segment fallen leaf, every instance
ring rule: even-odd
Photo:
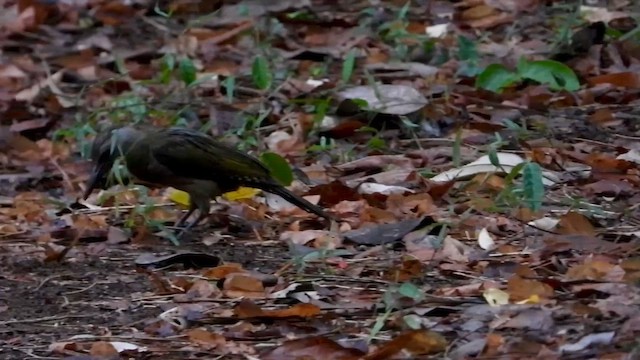
[[[364,354],[362,351],[356,349],[344,347],[334,341],[324,337],[318,336],[286,341],[281,345],[272,350],[268,351],[261,355],[261,359],[266,360],[293,360],[297,359],[320,360],[328,359],[337,360],[352,360],[361,359]]]
[[[199,346],[205,348],[209,350],[225,345],[226,341],[225,337],[219,334],[213,333],[203,328],[195,328],[187,331],[186,334],[189,340]]]
[[[546,284],[536,280],[525,279],[517,275],[514,275],[509,278],[507,285],[507,291],[512,301],[516,302],[529,299],[535,295],[544,299],[549,299],[553,297],[554,291],[552,287]]]

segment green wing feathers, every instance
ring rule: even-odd
[[[217,142],[208,136],[193,130],[178,128],[174,128],[160,133],[151,151],[155,158],[174,173],[195,178],[219,181],[226,178],[235,179],[253,179],[268,182],[273,182],[268,168],[257,159],[241,152],[236,149]]]

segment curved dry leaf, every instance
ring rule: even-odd
[[[369,70],[374,71],[378,70],[391,71],[407,71],[414,75],[425,77],[430,77],[434,76],[439,72],[439,68],[432,66],[420,63],[414,62],[385,62],[383,63],[367,64],[366,67]],[[446,31],[447,24],[436,25],[439,31]],[[439,37],[440,35],[436,36]]]
[[[366,183],[362,183],[358,188],[358,192],[361,194],[371,194],[378,193],[386,195],[410,193],[414,193],[414,191],[408,188],[400,186],[384,185],[385,184],[373,183],[370,182]]]
[[[449,170],[443,173],[437,175],[431,179],[432,181],[441,182],[456,180],[466,179],[480,173],[499,173],[510,172],[513,168],[521,163],[526,162],[523,158],[515,154],[507,153],[497,153],[498,160],[502,168],[499,168],[493,165],[488,155],[485,155],[470,163],[459,168]],[[549,186],[553,185],[559,182],[560,180],[559,176],[555,173],[547,170],[542,171],[543,178],[542,180],[544,185]]]
[[[553,218],[549,217],[544,217],[542,218],[530,221],[528,224],[542,230],[545,230],[549,231],[556,227],[560,220],[558,219]]]
[[[495,307],[502,305],[505,305],[509,303],[509,293],[499,289],[495,288],[490,288],[481,293],[489,305]]]
[[[488,231],[487,228],[484,228],[479,232],[478,237],[478,243],[480,247],[484,250],[489,251],[495,249],[496,247],[495,241]]]
[[[428,104],[428,100],[419,91],[412,87],[404,85],[377,85],[373,86],[358,86],[346,89],[337,93],[336,96],[343,101],[359,99],[367,101],[367,110],[380,113],[394,115],[407,115],[418,111]]]
[[[598,333],[590,334],[583,337],[578,342],[562,345],[559,349],[561,353],[569,353],[581,351],[592,345],[609,345],[615,336],[616,332],[610,331],[611,332]]]

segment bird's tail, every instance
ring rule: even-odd
[[[317,215],[326,219],[332,220],[336,220],[335,217],[325,212],[320,206],[312,204],[312,203],[286,189],[285,187],[279,185],[277,186],[262,187],[262,190],[278,195],[292,204],[297,206],[306,211]]]

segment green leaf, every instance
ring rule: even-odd
[[[497,154],[497,150],[494,146],[490,146],[488,150],[488,154],[487,154],[491,164],[500,169],[502,168],[502,165],[500,163],[499,158]]]
[[[407,1],[403,7],[401,9],[398,14],[398,20],[402,20],[406,19],[409,9],[410,9],[411,1]]]
[[[253,81],[257,88],[261,90],[268,89],[271,85],[272,79],[272,75],[270,71],[268,62],[264,57],[259,55],[254,60],[252,67],[252,75]]]
[[[191,59],[187,58],[182,58],[179,63],[179,71],[181,80],[188,86],[189,85],[196,81],[196,74],[197,70]]]
[[[544,187],[541,168],[537,163],[531,162],[527,162],[523,169],[523,187],[525,198],[525,202],[528,208],[534,211],[539,211],[541,208],[544,195]]]
[[[154,12],[159,15],[166,18],[170,18],[172,15],[173,11],[171,11],[168,13],[163,11],[159,6],[159,1],[156,1],[156,3],[154,7]]]
[[[235,90],[235,76],[228,76],[223,82],[224,85],[226,90],[227,100],[228,103],[233,103],[234,94]]]
[[[411,314],[403,316],[403,320],[406,325],[411,329],[416,330],[418,330],[422,328],[422,318],[419,316],[415,314]]]
[[[217,77],[216,75],[205,75],[195,79],[195,81],[194,81],[187,85],[190,87],[194,87],[204,83],[216,81]]]
[[[341,79],[344,84],[348,83],[348,82],[351,77],[353,73],[354,67],[355,69],[356,52],[352,49],[347,54],[344,60],[342,70],[342,75]]]
[[[456,73],[463,76],[469,77],[473,77],[479,74],[481,70],[478,66],[479,57],[477,49],[476,43],[469,39],[460,35],[458,38],[458,58],[460,61],[460,65]]]
[[[363,99],[357,98],[349,99],[349,101],[353,102],[359,109],[365,109],[369,107],[369,105],[367,101]]]
[[[320,99],[315,105],[313,120],[316,124],[321,122],[323,120],[327,113],[329,109],[330,101],[329,99]]]
[[[458,56],[459,60],[464,61],[478,61],[479,57],[476,45],[473,41],[463,36],[458,36],[458,49],[459,47]]]
[[[366,146],[370,149],[378,150],[380,149],[384,149],[388,146],[387,145],[384,139],[383,139],[378,136],[373,136],[368,142],[367,140]]]
[[[372,339],[378,335],[378,334],[383,328],[386,323],[386,321],[392,313],[388,311],[378,316],[377,316],[376,320],[370,332],[367,342],[371,342]]]
[[[478,66],[476,61],[462,61],[457,71],[456,72],[457,75],[467,77],[474,77],[481,73],[482,69]]]
[[[509,172],[505,178],[505,182],[507,185],[511,185],[515,179],[521,172],[526,163],[527,162],[522,162],[513,167],[510,172]]]
[[[624,33],[619,30],[609,27],[608,26],[605,33],[607,37],[614,39],[618,39],[624,35]]]
[[[274,178],[286,186],[290,185],[293,180],[293,173],[287,161],[281,156],[275,153],[271,152],[266,152],[261,155],[262,161],[269,169]]]
[[[113,106],[115,109],[109,114],[115,119],[125,118],[133,120],[134,123],[138,123],[144,120],[148,115],[148,109],[145,102],[140,98],[134,95],[129,94],[125,94],[122,96],[114,99]]]
[[[491,64],[477,76],[475,86],[481,88],[494,92],[500,92],[504,88],[510,86],[520,80],[519,76],[500,64]]]
[[[161,65],[160,80],[161,83],[167,85],[171,80],[171,76],[173,71],[175,67],[175,58],[173,54],[167,53],[163,57]]]
[[[408,297],[414,300],[420,300],[423,296],[423,294],[420,288],[415,285],[411,283],[404,283],[399,287],[398,292],[399,294],[405,297]]]
[[[128,170],[121,157],[120,157],[115,160],[111,170],[110,169],[109,177],[114,180],[118,184],[123,184],[128,183],[131,176]],[[113,143],[111,147],[114,147]]]
[[[507,128],[508,129],[516,132],[521,131],[526,131],[526,129],[513,121],[509,119],[503,119],[502,121],[503,123]]]
[[[523,78],[532,80],[542,84],[547,84],[551,90],[559,90],[576,91],[581,87],[579,81],[573,70],[564,64],[556,61],[551,60],[529,61],[521,57],[517,67],[518,74]]]
[[[300,11],[296,11],[288,13],[285,16],[290,19],[303,20],[310,20],[314,19],[314,15],[308,11],[306,10],[302,10]]]
[[[410,120],[407,116],[401,115],[399,118],[403,126],[410,129],[415,128],[419,128],[422,126]]]
[[[242,17],[248,17],[250,14],[249,6],[246,4],[239,4],[237,14]]]
[[[461,166],[461,160],[462,138],[462,129],[461,127],[457,129],[453,146],[452,151],[452,156],[453,164],[456,168]]]
[[[162,62],[162,68],[171,71],[175,68],[175,57],[174,55],[170,53],[166,53],[163,57]]]
[[[127,75],[128,73],[128,71],[123,58],[119,56],[116,56],[115,58],[115,62],[116,68],[119,74],[123,75]]]

